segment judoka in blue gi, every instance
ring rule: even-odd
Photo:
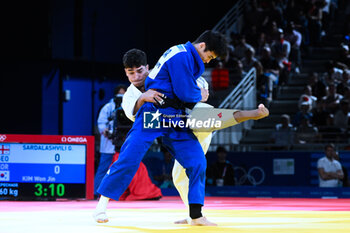
[[[183,120],[182,116],[185,115],[184,106],[188,107],[202,100],[202,95],[201,90],[197,85],[196,80],[204,71],[204,64],[209,62],[217,57],[225,57],[227,53],[227,42],[224,36],[220,33],[207,30],[192,43],[189,42],[172,47],[165,52],[146,79],[145,86],[145,90],[154,89],[168,97],[174,104],[167,105],[148,103],[143,104],[137,113],[135,121],[120,152],[119,158],[111,167],[102,181],[98,191],[101,195],[97,208],[96,215],[103,215],[106,213],[98,213],[99,206],[104,210],[110,198],[118,200],[128,186],[137,170],[142,159],[154,140],[159,137],[163,137],[163,142],[167,145],[178,162],[186,169],[186,173],[189,179],[189,189],[188,198],[190,215],[193,225],[217,225],[207,220],[202,214],[201,209],[204,204],[205,186],[206,159],[203,151],[197,139],[193,134],[191,129],[184,127],[162,127],[149,129],[145,127],[146,116],[152,115],[151,121],[156,119],[160,122],[166,121],[170,121],[174,124]],[[107,219],[98,222],[107,222]]]

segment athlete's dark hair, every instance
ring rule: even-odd
[[[147,58],[146,53],[138,49],[135,49],[135,48],[126,52],[123,57],[123,64],[125,68],[132,68],[136,67],[145,66],[147,65]]]
[[[207,30],[199,36],[193,43],[198,43],[205,42],[206,46],[205,52],[206,51],[211,51],[215,53],[216,55],[222,59],[225,59],[228,53],[228,42],[224,35],[216,31]]]

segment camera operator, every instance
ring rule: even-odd
[[[112,144],[115,146],[115,150],[116,152],[120,152],[121,147],[123,144],[130,129],[131,129],[133,122],[126,116],[124,111],[121,105],[123,97],[123,94],[118,94],[114,96],[115,109],[110,117],[109,116],[109,121],[113,121],[113,125],[112,132],[108,134],[108,138],[112,140]]]
[[[117,107],[115,101],[117,99],[119,99],[115,96],[122,95],[126,92],[126,86],[122,85],[118,85],[114,91],[115,97],[108,102],[108,103],[104,105],[100,111],[97,122],[99,131],[101,135],[100,136],[100,158],[98,167],[95,175],[94,184],[94,194],[98,196],[97,190],[100,184],[102,179],[106,173],[113,160],[113,157],[115,153],[115,147],[112,140],[114,133],[115,135],[114,124],[114,120],[113,114],[115,114]]]

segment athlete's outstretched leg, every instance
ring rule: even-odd
[[[258,108],[253,110],[242,110],[228,109],[210,108],[205,106],[203,107],[196,107],[190,112],[191,118],[204,121],[210,119],[214,119],[214,122],[219,121],[221,122],[220,128],[215,125],[213,127],[207,128],[200,127],[200,128],[193,127],[192,130],[195,132],[209,132],[224,129],[230,127],[248,120],[257,120],[269,116],[269,111],[263,104],[259,104]],[[206,110],[205,114],[202,113]]]
[[[161,135],[162,131],[142,130],[142,121],[139,121],[139,125],[136,121],[121,149],[118,160],[112,165],[103,179],[97,192],[101,194],[100,200],[95,210],[94,217],[97,222],[107,222],[106,210],[109,199],[110,198],[118,200],[127,188],[135,174],[143,157],[153,142],[155,138]]]

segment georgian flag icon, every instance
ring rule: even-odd
[[[9,181],[10,179],[10,171],[8,171],[0,170],[0,181]]]
[[[10,146],[8,145],[0,144],[0,155],[9,155],[10,153]]]

